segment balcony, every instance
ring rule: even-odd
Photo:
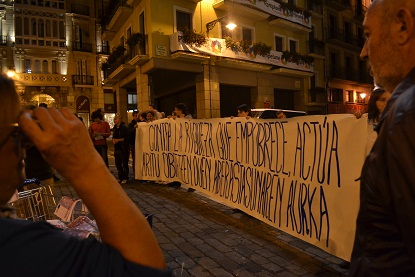
[[[132,73],[135,69],[135,65],[141,65],[148,61],[148,56],[146,46],[148,44],[143,41],[134,46],[116,60],[114,63],[110,64],[108,69],[104,70],[104,76],[110,79],[119,79],[123,78]]]
[[[8,36],[0,36],[0,46],[7,46],[8,42]]]
[[[71,4],[71,8],[70,12],[76,14],[87,16],[89,16],[89,7],[87,6],[75,4]]]
[[[72,75],[72,85],[75,86],[93,86],[94,84],[94,76],[88,75]]]
[[[117,1],[111,1],[104,16],[103,20],[103,24],[105,27],[105,31],[103,35],[103,40],[110,40],[113,38],[107,37],[113,32],[117,32],[125,22],[126,18],[128,18],[132,13],[133,9],[128,5],[126,0],[119,0]]]
[[[97,49],[96,50],[97,54],[101,54],[108,55],[110,54],[110,50],[108,44],[104,44],[100,45],[97,45]]]
[[[262,11],[260,11],[254,8],[255,5],[251,5],[251,8],[246,5],[242,5],[234,2],[238,2],[236,1],[219,0],[215,0],[213,4],[213,8],[219,10],[225,11],[228,14],[234,14],[242,18],[249,18],[253,20],[257,20],[257,21],[265,19],[269,17],[270,15],[269,13]]]
[[[64,2],[52,1],[37,1],[37,6],[44,7],[52,8],[57,9],[65,10],[65,4]],[[32,6],[36,4],[36,1],[28,0],[14,0],[15,5],[16,4],[31,5],[33,5]],[[34,2],[35,4],[31,3]]]
[[[323,3],[328,6],[338,11],[343,11],[349,9],[353,8],[352,7],[350,2],[352,2],[349,0],[327,0]]]
[[[351,33],[347,33],[342,29],[334,27],[329,27],[327,30],[327,40],[332,43],[335,43],[343,47],[347,47],[354,46],[354,50],[360,52],[364,42],[363,38],[359,38],[358,36]]]
[[[315,0],[307,0],[307,8],[310,12],[314,12],[321,15],[323,14],[323,6],[321,2],[321,4],[317,4]]]
[[[51,74],[43,73],[45,74],[39,73],[40,74],[24,73],[16,73],[15,77],[17,81],[19,81],[27,85],[37,86],[68,86],[68,82],[67,77],[66,75],[58,74]]]
[[[72,51],[76,51],[87,52],[92,53],[92,44],[79,42],[73,42],[72,45]]]
[[[170,35],[170,51],[172,52],[171,57],[178,56],[177,53],[189,53],[189,59],[198,60],[206,59],[206,56],[213,56],[222,57],[221,60],[226,60],[228,64],[240,64],[246,67],[247,63],[256,64],[258,70],[266,71],[272,68],[273,73],[301,75],[301,74],[312,75],[314,71],[313,67],[313,63],[307,63],[303,61],[298,61],[298,63],[284,60],[283,53],[281,52],[271,50],[267,56],[256,55],[252,52],[248,53],[234,51],[226,48],[225,39],[213,38],[207,38],[208,40],[205,44],[200,46],[186,44],[178,39],[180,38],[182,32],[177,32]]]
[[[367,11],[367,7],[362,5],[355,5],[354,8],[354,16],[355,18],[360,20],[363,21],[366,13]]]
[[[362,83],[373,84],[373,78],[369,75],[370,74],[366,71],[355,70],[350,68],[331,65],[332,66],[329,67],[328,78],[333,79],[339,79],[351,81],[359,83]]]
[[[309,51],[310,56],[317,58],[323,57],[324,59],[325,53],[325,49],[324,51],[325,45],[326,44],[322,41],[315,39],[311,39],[306,43],[308,43]]]

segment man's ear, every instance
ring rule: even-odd
[[[411,38],[411,37],[415,36],[415,29],[414,31],[415,23],[415,19],[412,15],[412,14],[409,10],[405,8],[400,8],[396,14],[396,18],[395,22],[396,24],[395,28],[396,34],[397,43],[401,45],[406,44]]]

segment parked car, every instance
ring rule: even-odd
[[[305,116],[307,112],[301,111],[290,110],[278,109],[263,108],[261,109],[251,109],[251,116],[254,118],[270,119],[274,119],[279,118],[278,115],[281,114],[282,116],[281,111],[285,116],[285,118],[290,118],[300,116]]]

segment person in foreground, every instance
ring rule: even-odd
[[[94,148],[88,133],[80,120],[67,108],[57,109],[36,108],[33,113],[35,120],[26,112],[22,113],[18,95],[11,80],[0,75],[0,229],[0,276],[169,276],[161,251],[149,225],[143,215],[128,197],[107,168],[103,160]],[[77,238],[65,236],[62,232],[45,222],[33,222],[11,218],[13,214],[5,206],[18,186],[24,182],[25,134],[53,167],[72,184],[78,195],[85,203],[96,220],[103,243],[93,239],[81,240]]]
[[[415,0],[374,0],[368,10],[363,24],[366,41],[361,53],[361,58],[368,59],[369,65],[376,84],[388,91],[393,92],[381,116],[376,128],[378,137],[364,164],[361,175],[360,194],[360,207],[356,224],[356,231],[349,275],[354,276],[415,276],[415,141]]]

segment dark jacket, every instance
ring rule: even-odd
[[[136,134],[136,130],[138,130],[134,127],[137,123],[134,119],[129,123],[128,128],[128,143],[132,145],[135,145]]]
[[[377,127],[378,137],[370,153],[366,159],[362,171],[360,189],[360,209],[358,214],[354,247],[352,255],[350,272],[350,276],[415,276],[415,68],[399,85],[388,102]]]
[[[120,126],[118,128],[115,124],[114,126],[112,132],[113,130],[113,138],[117,139],[124,138],[124,141],[122,141],[114,145],[114,151],[118,151],[125,150],[129,149],[128,136],[128,128],[126,127],[124,122],[121,122]]]

